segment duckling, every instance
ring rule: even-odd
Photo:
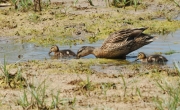
[[[109,35],[109,36],[104,42],[101,47],[96,48],[94,47],[88,46],[84,46],[79,49],[77,53],[77,58],[83,57],[89,55],[89,54],[93,54],[96,58],[101,58],[118,59],[126,59],[126,55],[133,51],[134,51],[152,42],[154,37],[147,34],[142,33],[143,31],[147,29],[148,28],[137,28],[133,29],[125,29],[117,31]]]
[[[150,63],[154,62],[159,63],[163,63],[168,61],[164,56],[156,54],[155,55],[151,55],[147,57],[145,54],[146,53],[140,52],[139,53],[137,57],[136,61],[139,60],[142,62],[146,62]]]
[[[54,56],[65,57],[72,56],[76,56],[76,54],[72,51],[68,49],[64,50],[59,50],[59,47],[57,45],[53,45],[50,50],[49,52],[49,56],[51,52],[54,52]]]

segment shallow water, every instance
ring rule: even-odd
[[[14,40],[9,40],[4,38],[0,38],[0,58],[1,64],[4,60],[4,55],[5,57],[5,58],[8,63],[12,63],[25,61],[32,60],[37,60],[52,59],[53,57],[48,55],[49,50],[51,46],[52,45],[50,45],[46,47],[37,46],[37,45],[30,43],[19,43],[12,41]],[[163,56],[164,56],[169,60],[167,63],[167,65],[173,65],[173,61],[180,61],[180,37],[180,30],[165,36],[163,36],[159,35],[157,39],[153,42],[152,43],[141,48],[127,55],[127,60],[131,62],[132,62],[136,59],[135,57],[137,56],[138,52],[143,52],[149,55],[161,52]],[[92,46],[97,47],[101,46],[103,41],[98,41],[98,42],[91,44],[85,44],[73,46],[70,48],[70,46],[59,46],[61,50],[62,49],[69,49],[73,50],[76,53],[78,49],[82,46],[86,45],[87,46]],[[163,54],[171,50],[174,50],[176,53],[169,55],[167,55]],[[90,56],[82,57],[85,58],[96,58],[92,55],[88,55]]]

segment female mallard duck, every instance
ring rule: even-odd
[[[76,54],[72,51],[68,49],[64,50],[59,50],[58,46],[57,45],[53,45],[50,50],[49,52],[49,56],[51,52],[54,52],[54,56],[65,57],[72,56],[76,56]]]
[[[151,62],[163,63],[168,61],[164,56],[156,54],[157,55],[151,55],[147,57],[145,54],[146,53],[140,52],[138,55],[136,60],[139,60],[143,62],[153,63]]]
[[[94,55],[98,58],[102,58],[119,59],[125,59],[127,54],[128,54],[133,51],[139,49],[139,48],[152,42],[153,40],[153,36],[148,35],[143,33],[142,32],[148,28],[137,28],[135,29],[129,29],[117,31],[111,34],[110,35],[104,42],[100,48],[97,48],[89,46],[84,46],[79,49],[77,53],[77,58],[78,58],[89,55],[89,54],[93,54]]]

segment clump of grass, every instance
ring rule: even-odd
[[[46,91],[47,89],[45,84],[45,80],[41,83],[36,87],[37,86],[31,87],[29,85],[27,89],[23,91],[23,95],[19,97],[21,98],[18,100],[18,104],[20,105],[25,109],[34,108],[43,109],[47,109],[48,107],[45,102],[46,95]],[[31,98],[31,100],[27,100],[30,99],[26,97],[30,94]]]
[[[10,0],[13,5],[14,5],[15,9],[21,10],[25,12],[26,11],[30,9],[31,9],[31,8],[33,4],[32,0]]]
[[[127,88],[127,85],[123,75],[121,75],[121,76],[123,83],[124,95],[122,96],[126,97],[126,93],[128,92],[126,92]]]
[[[175,69],[177,72],[180,77],[180,68],[178,64],[179,63],[175,61],[173,64],[174,64]]]
[[[81,83],[80,85],[83,90],[90,91],[94,90],[95,88],[91,81],[90,82],[89,76],[87,76],[87,80]]]
[[[46,79],[41,82],[37,84],[33,83],[34,84],[28,84],[28,87],[23,89],[23,91],[21,95],[20,94],[18,101],[17,99],[17,104],[21,106],[22,108],[26,110],[31,109],[45,110],[56,109],[61,109],[66,108],[65,106],[67,105],[72,107],[73,106],[76,104],[76,98],[60,98],[60,93],[59,89],[55,94],[53,90],[52,89],[50,93],[48,93],[48,85],[46,83]]]
[[[171,110],[175,110],[179,108],[180,98],[180,87],[179,82],[180,84],[180,79],[178,75],[178,78],[175,84],[173,84],[168,81],[164,79],[158,80],[156,80],[157,85],[163,92],[163,94],[167,94],[167,97],[163,98],[157,97],[154,98],[155,103],[158,110],[162,110],[166,109]],[[180,73],[180,69],[177,63],[175,61],[175,65],[174,65],[177,71]]]
[[[161,88],[165,93],[169,94],[168,95],[167,99],[163,99],[158,97],[155,98],[155,101],[157,105],[157,108],[160,110],[165,110],[163,109],[168,108],[170,110],[176,110],[178,108],[180,101],[180,91],[179,87],[174,87],[167,82],[163,81],[164,85],[157,81],[157,83],[160,89]]]
[[[18,71],[14,74],[12,74],[10,73],[8,67],[7,69],[7,64],[5,59],[4,57],[4,62],[3,66],[1,63],[0,68],[2,72],[2,76],[0,76],[0,80],[2,80],[1,86],[3,87],[18,88],[26,87],[27,86],[26,79],[20,74],[22,73],[20,68],[18,68]]]
[[[51,107],[49,108],[54,109],[59,109],[59,106],[58,105],[60,101],[59,98],[60,91],[57,91],[57,94],[55,96],[52,92],[52,98]]]

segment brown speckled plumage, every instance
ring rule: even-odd
[[[54,56],[65,57],[72,56],[76,56],[76,54],[72,51],[68,49],[63,50],[59,50],[58,46],[57,45],[53,45],[50,50],[49,53],[50,54],[52,52],[54,52]]]
[[[152,42],[153,40],[153,36],[148,35],[143,33],[142,32],[148,28],[137,28],[135,29],[129,29],[117,31],[111,34],[110,35],[104,42],[101,47],[97,48],[92,47],[88,46],[84,46],[79,49],[77,53],[77,58],[79,58],[90,54],[94,54],[97,58],[109,58],[114,59],[116,58],[121,59],[125,59],[127,54],[128,54],[133,51],[139,49],[139,48]]]
[[[145,54],[146,53],[140,52],[138,55],[136,60],[141,60],[139,61],[144,62],[153,63],[151,62],[163,63],[168,61],[164,56],[156,54],[155,55],[151,55],[147,57]]]

